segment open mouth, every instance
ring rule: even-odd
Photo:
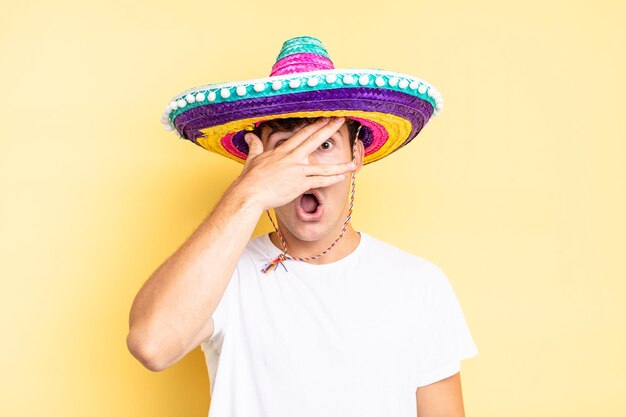
[[[310,190],[300,196],[297,203],[297,213],[300,220],[305,221],[313,221],[318,220],[321,218],[323,211],[323,205],[319,194],[314,190]]]
[[[301,198],[300,204],[305,212],[311,214],[316,212],[320,204],[317,198],[314,194],[306,193],[304,193]]]

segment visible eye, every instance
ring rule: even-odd
[[[334,146],[334,142],[330,139],[328,140],[327,140],[320,145],[320,148],[325,150],[329,150],[330,149]]]
[[[285,139],[281,140],[279,140],[274,146],[275,149],[277,147],[281,144],[287,140]]]

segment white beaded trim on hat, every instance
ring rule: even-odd
[[[416,96],[426,96],[434,101],[435,105],[432,116],[436,116],[443,110],[443,99],[440,92],[430,84],[413,76],[382,70],[354,69],[343,69],[338,69],[286,74],[285,75],[235,82],[212,84],[187,90],[174,97],[166,107],[161,117],[161,122],[168,131],[175,130],[170,118],[171,112],[186,107],[188,104],[219,101],[229,101],[230,96],[237,97],[281,90],[287,86],[289,91],[300,90],[309,90],[335,84],[355,86],[389,87],[393,90],[403,91]]]

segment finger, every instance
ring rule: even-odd
[[[248,145],[249,148],[247,157],[244,166],[244,170],[248,166],[253,159],[264,151],[262,142],[258,136],[251,132],[245,134],[244,139]]]
[[[332,118],[327,117],[323,117],[318,119],[314,122],[304,127],[298,131],[281,145],[279,149],[289,152],[296,148],[303,142],[311,135],[328,124]]]
[[[332,164],[320,164],[304,165],[303,168],[305,175],[310,176],[325,176],[341,174],[348,173],[356,170],[356,164],[353,162],[346,162],[348,163]]]
[[[339,118],[335,118],[330,122],[314,133],[299,145],[293,152],[297,154],[298,158],[305,158],[320,146],[325,141],[337,131],[343,125],[345,118],[341,117]]]
[[[324,187],[336,184],[346,179],[348,175],[344,174],[336,174],[338,175],[320,176],[314,176],[308,177],[306,182],[309,189],[314,188]]]

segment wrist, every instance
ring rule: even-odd
[[[233,199],[238,205],[243,207],[243,208],[251,210],[261,215],[265,208],[263,204],[258,197],[258,192],[254,189],[250,187],[238,177],[231,185],[226,192],[228,198]]]

